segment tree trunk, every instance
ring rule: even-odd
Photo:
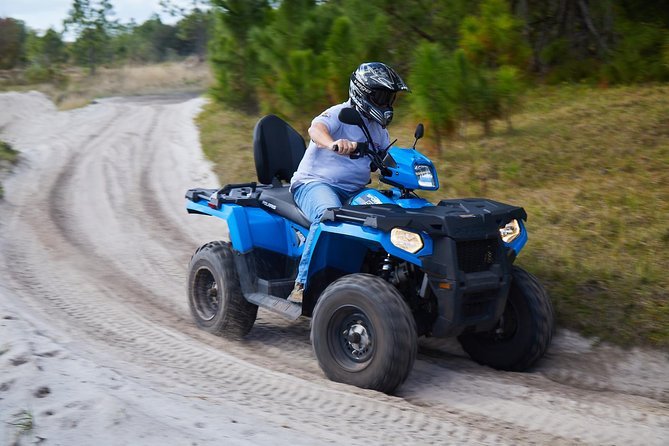
[[[583,0],[578,0],[578,5],[580,9],[584,22],[587,28],[590,33],[594,38],[597,44],[599,57],[604,55],[604,54],[608,53],[608,47],[605,42],[599,34],[596,29],[592,21],[587,3]]]
[[[91,77],[92,76],[95,75],[96,71],[95,51],[93,47],[89,45],[88,52],[89,73]]]
[[[514,130],[511,119],[511,114],[509,113],[505,113],[505,119],[507,126],[507,132],[513,132]]]
[[[491,120],[486,118],[482,120],[482,124],[485,137],[486,136],[491,136],[492,134],[492,124]]]

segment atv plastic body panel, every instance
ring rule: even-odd
[[[314,250],[309,267],[303,314],[310,315],[319,294],[330,283],[343,275],[359,272],[368,252],[381,250],[396,258],[414,264],[424,272],[421,292],[426,296],[430,293],[436,298],[439,310],[431,332],[434,336],[452,336],[467,330],[481,331],[492,328],[503,312],[511,280],[511,262],[527,241],[527,235],[522,222],[526,217],[524,209],[485,199],[442,200],[436,206],[420,198],[401,199],[398,191],[381,191],[365,189],[351,199],[351,203],[325,212],[314,236]],[[251,183],[220,189],[193,189],[187,193],[188,212],[215,216],[227,222],[231,242],[237,254],[236,264],[241,276],[247,277],[241,282],[245,293],[263,293],[285,298],[290,292],[308,230],[306,217],[297,213],[285,186],[258,185]],[[424,245],[417,253],[410,253],[395,246],[390,239],[390,232],[395,227],[419,233]],[[513,219],[521,221],[521,235],[511,244],[502,243],[498,229]],[[381,204],[354,204],[371,201]]]

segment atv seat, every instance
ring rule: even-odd
[[[263,189],[258,199],[262,207],[268,211],[283,217],[306,228],[312,224],[295,203],[292,194],[289,189],[289,186],[278,185],[270,188]]]
[[[310,226],[310,222],[294,202],[288,186],[281,182],[289,182],[293,174],[297,169],[306,149],[304,141],[300,134],[287,123],[275,115],[267,115],[259,120],[254,129],[253,140],[254,156],[258,181],[262,184],[271,186],[263,189],[259,199],[262,207],[268,211],[286,218],[307,228]]]

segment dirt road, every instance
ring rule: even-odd
[[[42,94],[0,94],[0,136],[23,153],[15,174],[5,180],[5,198],[0,207],[0,443],[5,444],[240,444],[579,444],[666,444],[669,434],[669,361],[665,353],[600,347],[567,331],[559,333],[547,357],[533,373],[503,373],[473,363],[451,342],[421,340],[418,360],[408,380],[394,397],[327,381],[319,369],[309,343],[309,320],[288,323],[261,310],[256,324],[246,341],[230,342],[197,330],[190,318],[185,297],[186,264],[199,243],[224,238],[224,227],[216,220],[185,214],[183,194],[191,186],[215,187],[215,179],[201,153],[193,120],[203,100],[178,96],[105,100],[76,111],[58,112]]]

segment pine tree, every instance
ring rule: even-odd
[[[108,51],[112,32],[118,23],[110,18],[114,15],[113,6],[109,0],[73,0],[72,7],[64,23],[65,31],[73,31],[77,38],[73,46],[75,58],[89,66],[90,75],[95,73],[98,64],[106,60],[109,56]]]
[[[459,79],[452,59],[445,50],[435,43],[424,42],[417,48],[412,71],[408,80],[412,90],[411,100],[414,110],[426,123],[428,127],[428,133],[434,141],[438,150],[441,151],[442,140],[453,133],[456,127],[460,108],[458,103],[459,85]]]
[[[22,63],[23,59],[24,45],[27,35],[26,27],[23,22],[12,18],[0,18],[0,69],[11,69]]]
[[[257,106],[256,86],[258,81],[258,57],[250,43],[250,36],[254,28],[263,28],[270,10],[268,0],[211,0],[215,22],[213,36],[209,43],[210,60],[217,83],[213,90],[214,96],[220,101],[236,107],[254,110]]]

